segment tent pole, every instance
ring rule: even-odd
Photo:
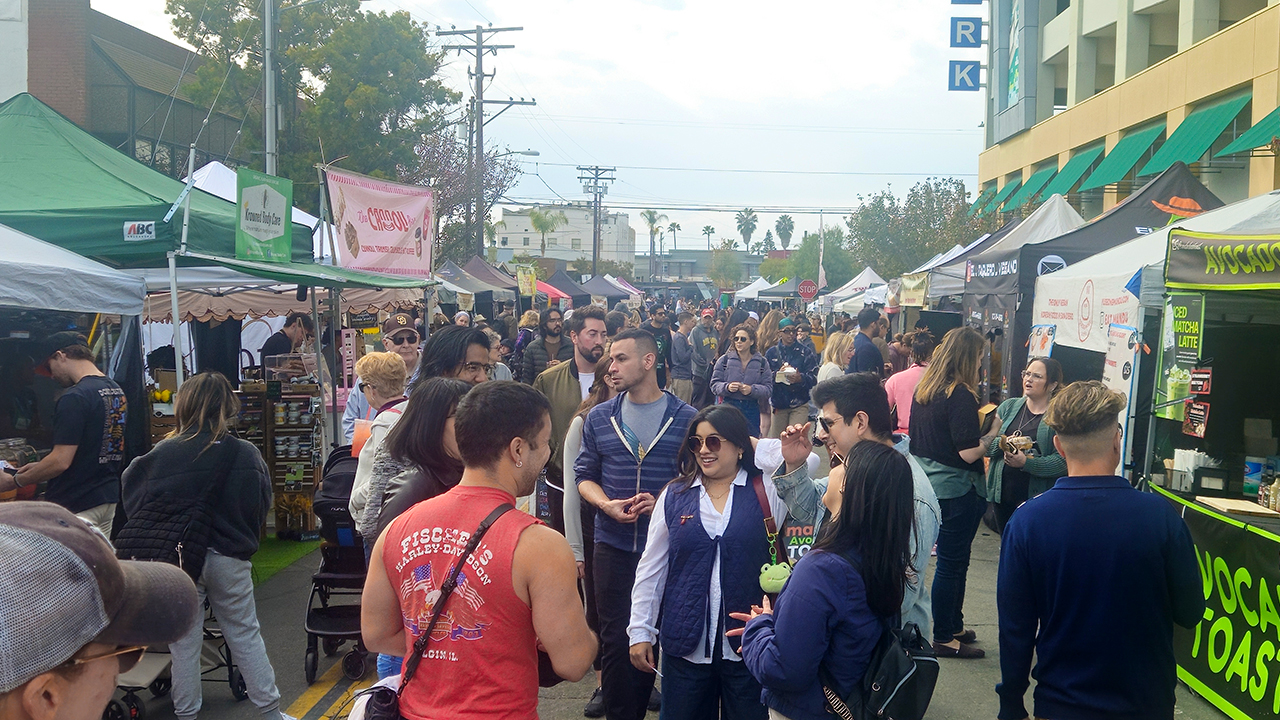
[[[317,163],[316,167],[320,186],[320,206],[322,229],[322,234],[327,239],[331,256],[331,262],[333,266],[340,266],[333,234],[333,220],[331,216],[323,166]],[[323,246],[319,255],[323,256]]]
[[[176,384],[179,389],[184,381],[183,344],[181,334],[181,321],[179,313],[179,304],[176,265],[176,254],[172,251],[167,254],[169,275],[169,288],[171,300],[171,315],[174,338],[173,342],[176,359]]]
[[[331,289],[331,326],[333,334],[332,345],[335,369],[340,376],[344,387],[346,387],[345,362],[342,356],[342,331],[340,319],[341,290],[335,287]],[[337,392],[338,382],[336,377],[331,385],[331,395],[333,410],[332,418],[333,440],[333,447],[344,445],[339,419],[340,415],[337,410]]]
[[[324,428],[326,417],[326,409],[323,397],[324,366],[325,360],[322,349],[323,328],[319,321],[318,305],[316,297],[317,288],[311,287],[310,292],[312,324],[316,331],[313,338],[321,400],[319,404],[320,420],[319,427]]]

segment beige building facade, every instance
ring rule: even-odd
[[[1270,142],[1280,131],[1280,0],[992,0],[987,58],[986,148],[979,158],[980,193],[974,210],[1006,212],[1059,191],[1088,218],[1102,213],[1173,162],[1184,161],[1209,189],[1227,203],[1280,188],[1280,169]]]

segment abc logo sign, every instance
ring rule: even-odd
[[[134,241],[156,240],[155,221],[149,221],[147,222],[126,222],[123,226],[123,240],[127,242]]]

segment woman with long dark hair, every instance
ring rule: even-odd
[[[971,645],[977,638],[975,631],[965,629],[962,611],[972,543],[986,506],[982,459],[989,444],[983,440],[979,420],[978,388],[980,360],[986,346],[983,336],[970,327],[950,329],[933,354],[914,393],[910,418],[911,453],[923,467],[938,498],[942,521],[936,546],[937,559],[932,589],[933,645],[939,657],[982,658],[986,652]]]
[[[822,501],[834,518],[825,525],[813,549],[800,559],[772,609],[766,595],[760,607],[753,607],[750,613],[735,613],[736,619],[748,621],[742,633],[742,656],[753,677],[763,686],[764,703],[770,708],[770,717],[797,720],[825,720],[830,717],[825,708],[819,670],[825,670],[841,697],[847,696],[861,679],[884,626],[898,614],[908,579],[913,509],[912,475],[907,459],[890,446],[874,442],[857,443],[845,459],[844,480],[830,482]]]
[[[716,361],[713,367],[710,380],[711,391],[722,403],[731,405],[740,410],[750,425],[752,437],[761,437],[761,404],[766,405],[773,389],[772,376],[768,362],[758,350],[756,344],[756,332],[745,323],[736,327],[729,335],[731,349]]]
[[[749,317],[748,311],[740,307],[736,307],[730,312],[726,310],[727,318],[724,323],[718,348],[719,353],[722,355],[728,352],[732,349],[732,332],[740,325],[746,323]]]
[[[241,406],[228,380],[218,372],[203,372],[188,379],[177,393],[175,407],[176,430],[145,455],[135,459],[122,474],[122,496],[126,513],[131,516],[149,504],[167,497],[187,499],[206,498],[213,522],[202,572],[196,579],[200,602],[208,601],[219,622],[224,638],[244,677],[249,698],[266,719],[280,718],[280,695],[260,631],[254,598],[251,557],[258,551],[260,530],[272,501],[269,473],[258,449],[229,433]],[[172,694],[174,710],[181,717],[195,717],[202,705],[201,674],[202,623],[197,623],[185,637],[169,646],[172,657]],[[222,487],[211,487],[221,475]]]
[[[642,672],[654,672],[654,644],[662,638],[663,717],[672,720],[683,718],[765,719],[767,711],[760,703],[760,688],[740,660],[738,637],[724,638],[724,629],[741,626],[731,615],[746,612],[761,594],[760,575],[762,566],[788,562],[785,557],[774,557],[760,497],[766,498],[768,515],[781,528],[786,510],[770,479],[763,477],[756,465],[750,423],[736,407],[716,404],[699,412],[691,422],[679,455],[680,475],[665,488],[657,499],[632,593],[629,634],[632,664]]]

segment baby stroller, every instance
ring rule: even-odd
[[[318,651],[322,648],[326,656],[333,656],[346,641],[355,643],[342,659],[343,673],[352,680],[360,680],[367,671],[368,652],[362,644],[359,597],[363,588],[366,571],[363,540],[357,530],[348,508],[357,462],[351,455],[351,446],[342,446],[331,452],[324,466],[321,484],[313,500],[313,511],[320,520],[321,564],[313,579],[305,622],[307,641],[304,668],[308,684],[314,683],[317,675]],[[345,598],[348,602],[331,603],[335,598]],[[354,595],[356,602],[349,602]]]

